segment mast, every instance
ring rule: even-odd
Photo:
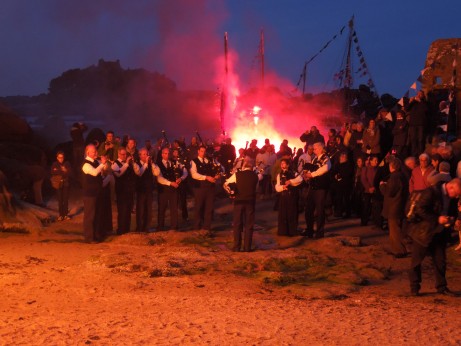
[[[345,113],[348,117],[351,113],[351,90],[353,85],[352,66],[352,62],[351,53],[353,42],[353,37],[355,33],[354,28],[354,17],[353,15],[348,24],[349,26],[349,35],[348,39],[347,48],[346,65],[344,71],[344,93],[345,109]]]
[[[228,34],[226,31],[224,34],[224,64],[225,62],[224,70],[225,74],[224,77],[224,81],[221,93],[220,115],[221,129],[223,135],[227,134],[226,133],[225,128],[225,116],[227,104],[228,82]]]
[[[345,70],[345,76],[344,87],[349,89],[351,88],[353,84],[352,69],[352,64],[351,53],[353,40],[354,30],[354,17],[353,15],[351,19],[349,22],[349,35],[347,49],[347,54]]]
[[[305,63],[304,66],[302,74],[303,85],[302,94],[304,97],[305,93],[306,82],[307,72],[307,63]]]
[[[264,33],[263,29],[261,29],[260,36],[260,41],[259,52],[260,56],[261,72],[261,89],[264,89],[264,78],[265,72],[264,49]]]

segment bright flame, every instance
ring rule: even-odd
[[[234,127],[230,131],[230,136],[232,139],[233,144],[237,150],[240,148],[245,148],[246,142],[255,139],[257,140],[257,146],[262,147],[267,137],[275,147],[275,152],[279,151],[280,145],[284,139],[288,139],[288,144],[293,150],[293,146],[298,148],[303,147],[304,144],[299,140],[299,138],[287,136],[277,131],[277,128],[274,124],[274,119],[270,114],[265,111],[263,117],[254,116],[252,119],[251,115],[244,111],[235,116],[239,119],[237,119]],[[262,109],[258,107],[260,112]],[[282,115],[279,119],[283,119]]]
[[[258,106],[254,106],[253,109],[253,114],[255,115],[259,114],[259,113],[261,110],[262,109]]]

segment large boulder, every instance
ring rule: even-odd
[[[32,129],[25,120],[18,116],[12,111],[4,105],[0,104],[0,141],[17,142],[26,142],[30,141],[32,133]]]

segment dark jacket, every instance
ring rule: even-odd
[[[301,141],[306,143],[306,147],[308,145],[312,145],[315,143],[320,142],[325,144],[325,141],[323,136],[318,132],[314,133],[310,132],[308,134],[304,133],[300,136],[300,139]]]
[[[417,102],[419,101],[413,100],[408,106],[407,110],[409,114],[409,125],[412,126],[426,126],[428,119],[428,112],[429,110],[427,104],[424,100]]]
[[[380,190],[384,197],[384,200],[382,214],[383,217],[389,219],[402,219],[404,216],[404,207],[408,194],[408,185],[402,172],[398,171],[395,171],[390,174],[389,178],[386,183],[380,185]]]
[[[407,234],[416,242],[425,247],[429,246],[435,234],[440,232],[441,230],[438,224],[438,220],[442,207],[440,191],[438,187],[429,187],[424,190],[413,192],[408,199],[405,211],[407,219]]]
[[[393,137],[394,135],[393,141],[393,145],[396,146],[405,146],[407,141],[408,127],[408,122],[404,119],[398,119],[396,122],[392,131]]]

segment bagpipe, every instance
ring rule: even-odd
[[[231,171],[231,174],[237,173],[236,172],[241,170],[243,166],[243,162],[245,158],[245,156],[241,157],[238,157],[234,162],[233,167]],[[248,147],[249,141],[246,141],[246,147],[245,145],[244,153],[245,153]]]
[[[167,137],[166,132],[165,130],[160,131],[162,132],[163,137],[164,141],[162,146],[163,148],[167,147],[165,148],[170,148],[171,146],[171,145]]]
[[[179,160],[174,160],[172,161],[173,163],[172,167],[174,174],[175,180],[177,180],[182,177],[184,168],[184,165],[179,162]]]
[[[217,177],[217,176],[221,177],[225,176],[225,173],[223,169],[223,165],[218,161],[217,157],[219,153],[217,152],[210,153],[208,149],[210,148],[203,140],[198,131],[196,131],[196,135],[201,145],[206,147],[206,155],[208,160],[211,167],[212,176]]]

